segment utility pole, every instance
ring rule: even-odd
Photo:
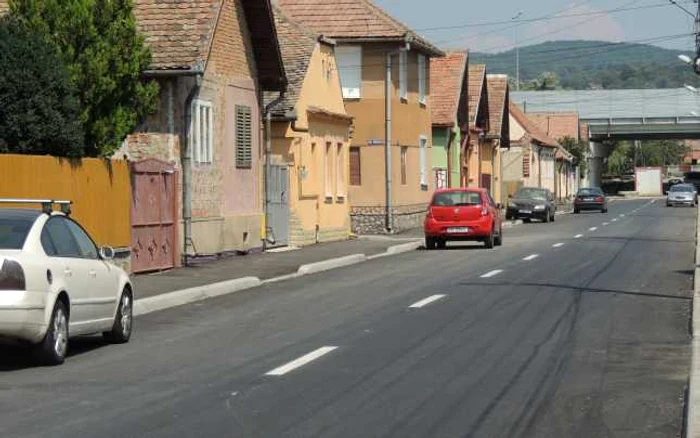
[[[520,91],[520,72],[519,49],[519,23],[516,23],[515,28],[515,38],[516,60],[516,91]],[[516,20],[523,16],[523,12],[519,11],[513,18],[513,20]]]

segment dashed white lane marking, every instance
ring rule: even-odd
[[[409,306],[409,308],[420,308],[446,297],[446,295],[434,295],[419,301]]]
[[[533,254],[523,258],[524,261],[531,261],[539,257],[539,255],[537,254]]]
[[[612,221],[614,223],[618,221],[618,219],[617,218],[613,218]]]
[[[504,271],[502,270],[494,270],[492,271],[487,273],[481,276],[481,278],[491,278],[496,276],[502,273]]]
[[[627,215],[623,214],[618,215],[622,218],[623,218]]]
[[[564,243],[555,243],[557,244],[553,244],[552,247],[554,248],[558,248],[564,246]]]
[[[579,239],[583,237],[583,234],[579,234],[574,237],[575,239]]]
[[[589,231],[596,231],[597,229],[597,227],[593,227],[589,228]]]
[[[281,376],[290,372],[315,360],[333,351],[339,347],[335,346],[324,346],[286,364],[272,370],[265,374],[271,376]]]
[[[606,226],[610,225],[609,222],[605,222],[601,225]]]

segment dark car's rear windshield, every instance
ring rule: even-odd
[[[601,190],[597,189],[586,188],[584,189],[580,189],[578,193],[579,196],[602,196],[603,192]]]
[[[23,248],[25,242],[29,231],[40,213],[39,212],[23,210],[6,210],[0,210],[0,249],[18,250]]]
[[[693,186],[685,185],[677,185],[670,188],[671,193],[672,192],[691,192],[695,189],[694,188]]]
[[[454,206],[477,205],[481,204],[481,196],[478,192],[468,191],[451,191],[447,192],[437,193],[434,195],[432,205],[437,206]]]
[[[528,199],[543,200],[547,200],[547,193],[545,190],[534,188],[524,188],[517,191],[514,198],[521,199]]]

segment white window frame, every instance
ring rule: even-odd
[[[190,146],[192,149],[191,154],[194,164],[199,165],[207,165],[212,163],[213,157],[213,108],[211,102],[198,99],[194,99],[191,108],[190,133]]]
[[[341,45],[335,47],[335,56],[337,69],[344,99],[360,99],[362,94],[362,71],[363,67],[362,58],[362,47],[351,45]]]
[[[426,104],[427,84],[427,60],[426,56],[422,54],[418,54],[418,64],[419,100],[418,98],[420,104]]]
[[[408,53],[406,50],[401,50],[399,53],[399,96],[403,101],[408,99]]]
[[[424,135],[419,136],[419,150],[420,172],[420,185],[422,190],[427,190],[428,186],[427,181],[427,148],[428,138]]]

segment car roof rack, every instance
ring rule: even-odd
[[[61,212],[67,215],[71,215],[71,207],[72,201],[66,200],[35,199],[28,199],[0,198],[0,204],[41,204],[43,213],[50,214],[53,212],[53,206],[56,205],[60,206]]]

